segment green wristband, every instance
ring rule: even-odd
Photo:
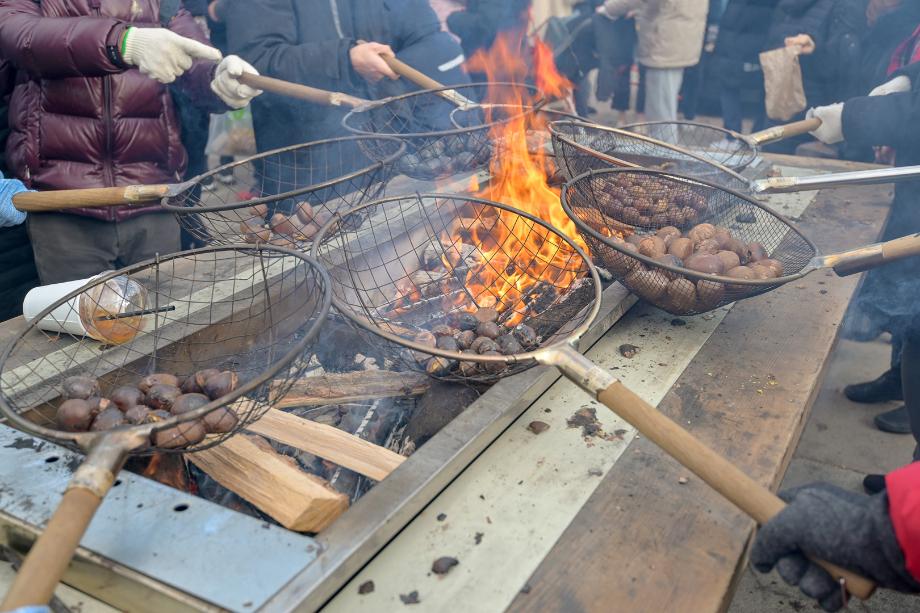
[[[120,47],[120,51],[123,58],[126,50],[126,44],[129,33],[135,28],[129,27],[125,32],[122,37]]]

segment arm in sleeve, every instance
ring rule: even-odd
[[[891,146],[896,148],[915,147],[920,135],[920,89],[910,92],[896,93],[883,96],[867,96],[850,99],[845,103],[842,115],[843,134],[847,141],[858,146]]]
[[[395,33],[394,40],[395,44],[394,51],[411,46],[426,38],[440,31],[441,27],[437,17],[427,0],[405,0],[401,2],[393,2],[387,3],[389,20],[391,25],[391,31]]]
[[[123,69],[113,63],[106,53],[106,45],[117,46],[128,25],[115,19],[91,17],[59,17],[51,18],[41,16],[38,3],[28,0],[0,0],[0,56],[7,58],[18,68],[41,78],[92,77],[121,72]]]
[[[228,108],[210,88],[210,84],[213,79],[217,64],[213,62],[199,59],[194,61],[192,67],[177,79],[175,85],[190,98],[193,104],[201,108],[215,112],[223,112]],[[179,35],[210,46],[211,44],[207,37],[190,12],[183,8],[169,21],[168,29]]]
[[[356,41],[349,39],[341,39],[307,42],[299,42],[293,0],[247,0],[243,2],[233,2],[227,9],[227,30],[229,47],[254,66],[261,74],[325,89],[347,89],[355,89],[358,79],[351,67],[349,52]]]
[[[915,580],[920,581],[920,463],[914,463],[887,475],[886,481],[889,503],[889,514],[900,546],[905,557],[906,567]]]

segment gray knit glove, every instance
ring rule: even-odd
[[[751,554],[751,562],[759,572],[768,572],[774,568],[787,583],[798,586],[804,594],[817,600],[825,611],[838,611],[844,604],[840,586],[826,571],[808,561],[803,551],[873,580],[878,586],[905,592],[920,592],[920,583],[914,580],[906,568],[904,555],[897,540],[889,515],[887,493],[882,493],[872,497],[852,492],[824,483],[817,483],[779,493],[789,506],[759,530]]]

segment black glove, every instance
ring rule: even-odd
[[[798,586],[808,596],[816,599],[825,611],[836,611],[844,605],[840,585],[828,573],[808,560],[802,552],[835,564],[874,581],[878,586],[905,592],[920,592],[920,583],[914,580],[906,568],[906,562],[889,517],[887,493],[870,497],[852,492],[822,482],[781,492],[779,495],[790,505],[759,530],[751,554],[752,565],[760,572],[768,572],[774,568],[787,583]]]

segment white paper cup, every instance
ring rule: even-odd
[[[39,313],[68,294],[86,285],[107,272],[85,279],[37,287],[29,291],[24,300],[23,307],[23,315],[26,321],[31,323]],[[53,332],[62,332],[78,336],[87,336],[87,331],[81,320],[79,310],[79,300],[81,295],[77,295],[66,303],[59,306],[37,323],[37,327],[43,330]]]

